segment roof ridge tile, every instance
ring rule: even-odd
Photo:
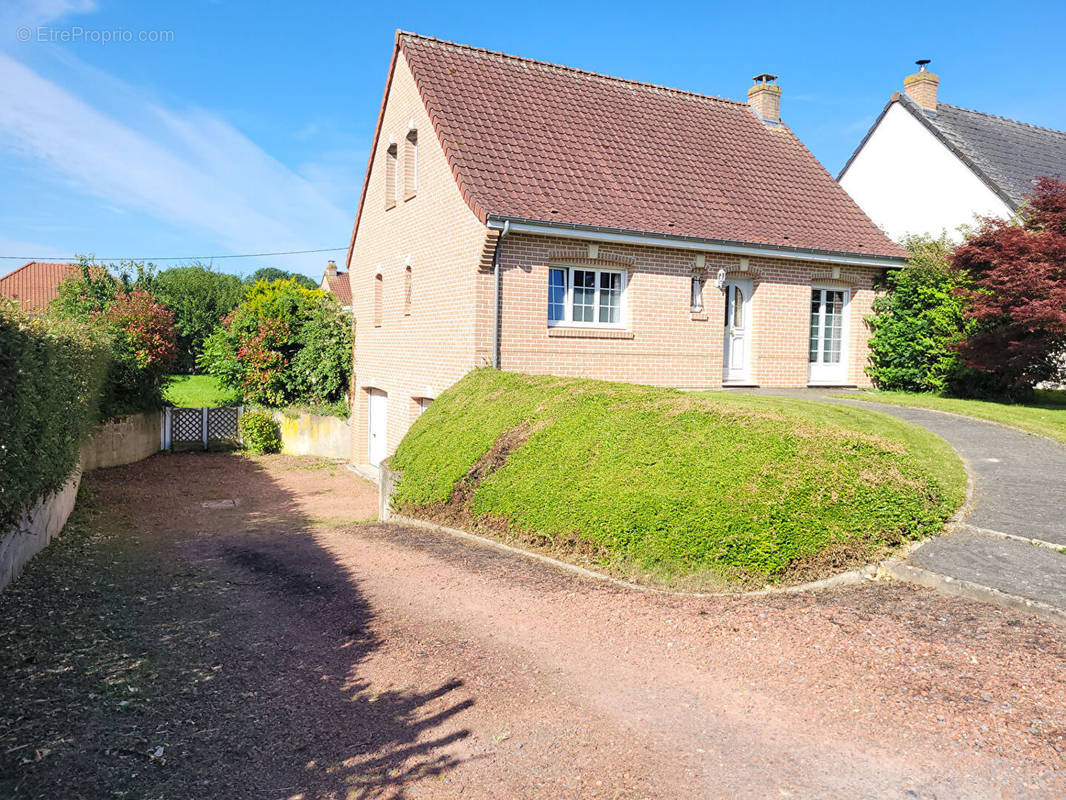
[[[526,57],[452,41],[408,31],[398,30],[397,37],[403,39],[413,39],[436,45],[442,45],[458,49],[561,71],[625,84],[703,99],[743,108],[750,107],[747,102],[649,82],[641,81],[569,66],[543,60]]]

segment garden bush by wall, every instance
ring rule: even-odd
[[[0,310],[0,530],[6,530],[42,499],[65,487],[78,466],[81,444],[87,439],[97,421],[101,393],[110,364],[109,344],[99,331],[76,321],[29,317],[6,303]]]

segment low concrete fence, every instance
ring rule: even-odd
[[[378,520],[385,523],[392,515],[391,502],[402,474],[383,465],[379,465],[379,471],[378,488],[379,492],[378,505],[379,505]]]
[[[82,470],[87,472],[93,469],[125,465],[139,461],[161,450],[162,411],[127,416],[105,424],[82,446],[81,455]]]
[[[161,411],[130,416],[102,425],[94,435],[82,445],[81,463],[59,491],[42,499],[13,526],[0,534],[0,591],[14,580],[33,556],[45,548],[63,528],[74,507],[83,472],[102,467],[118,466],[139,461],[161,450]]]
[[[79,468],[59,491],[41,500],[20,519],[16,524],[0,537],[0,590],[16,578],[26,564],[39,552],[61,531],[74,507],[81,478],[81,471]]]
[[[283,453],[293,455],[306,455],[348,460],[350,455],[351,441],[351,433],[349,420],[327,415],[303,414],[289,416],[278,410],[272,414],[280,427]]]

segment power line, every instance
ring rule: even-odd
[[[235,254],[204,256],[164,257],[116,258],[92,257],[96,261],[190,261],[205,261],[210,260],[261,257],[346,251],[348,247],[318,249],[245,254]],[[57,256],[39,257],[13,256],[0,256],[0,259],[31,261],[56,261],[65,259],[69,261],[76,261],[78,257],[61,257]]]

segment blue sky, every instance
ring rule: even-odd
[[[743,100],[752,75],[768,70],[781,76],[783,118],[834,175],[917,58],[932,58],[942,101],[1066,130],[1066,67],[1061,56],[1066,3],[1029,2],[1009,8],[981,0],[922,4],[836,3],[602,3],[558,2],[494,4],[413,0],[371,3],[84,0],[0,0],[0,256],[62,257],[79,252],[106,258],[216,255],[347,247],[396,28],[596,71]],[[214,261],[216,267],[237,273],[272,264],[319,276],[326,259],[341,253]],[[170,41],[101,41],[159,31]],[[0,274],[21,263],[0,259]]]

